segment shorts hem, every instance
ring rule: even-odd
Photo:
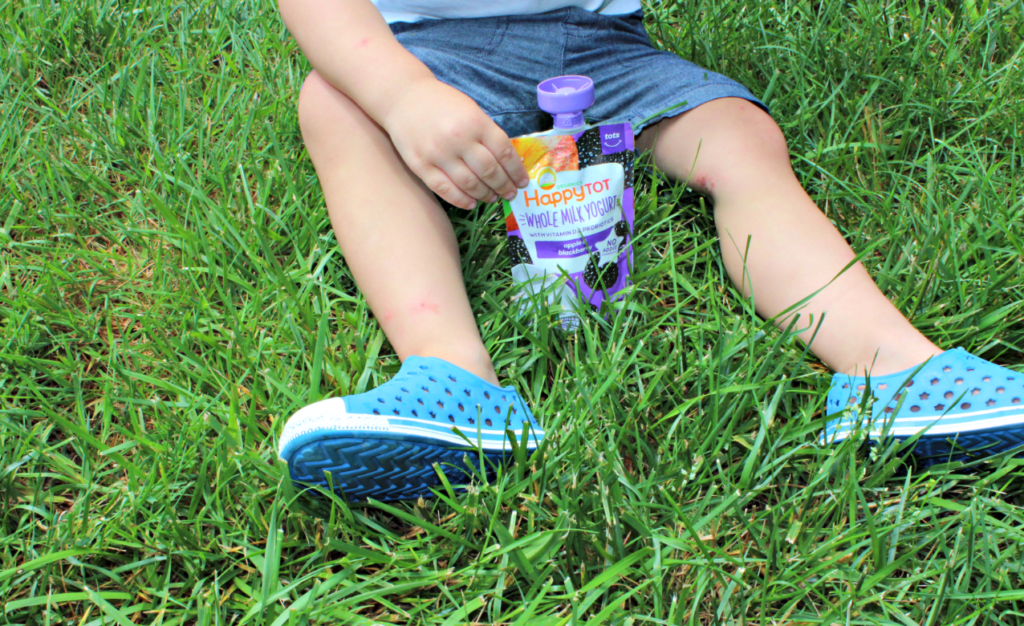
[[[686,92],[686,97],[675,106],[671,105],[651,110],[632,113],[628,118],[632,128],[634,135],[639,135],[642,130],[665,119],[675,117],[713,100],[732,97],[744,99],[758,106],[770,115],[769,108],[748,90],[738,83],[712,83]]]

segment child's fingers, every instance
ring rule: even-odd
[[[515,197],[517,191],[516,185],[509,177],[506,171],[489,150],[482,145],[478,144],[464,156],[464,161],[471,171],[485,184],[498,195],[510,200]]]
[[[494,132],[485,134],[483,143],[502,167],[509,178],[518,188],[526,188],[529,183],[529,177],[521,158],[504,132],[494,124]]]
[[[471,210],[476,207],[477,201],[461,190],[450,178],[444,171],[438,168],[431,168],[421,176],[422,179],[429,189],[446,201],[453,205],[464,209]]]
[[[445,172],[453,183],[456,184],[461,191],[475,199],[486,202],[490,202],[496,200],[497,196],[494,190],[484,183],[472,169],[462,160],[450,163],[444,167]]]

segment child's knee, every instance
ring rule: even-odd
[[[750,102],[741,99],[737,105],[737,121],[741,131],[752,140],[754,148],[764,158],[780,160],[788,164],[789,160],[788,146],[785,137],[778,125],[764,110]]]
[[[788,146],[782,131],[772,118],[761,108],[746,100],[734,98],[721,100],[712,128],[708,128],[708,139],[703,145],[708,148],[709,156],[715,152],[721,164],[742,169],[767,165],[771,166],[785,164],[788,168],[789,158]]]
[[[645,131],[638,140],[638,146],[642,149],[653,147],[657,164],[670,175],[681,180],[688,180],[692,186],[702,192],[714,195],[737,188],[743,188],[763,179],[762,175],[777,176],[791,176],[788,147],[780,128],[765,111],[749,101],[738,98],[722,98],[705,103],[682,115],[662,122],[654,132]]]
[[[704,191],[719,191],[724,187],[743,186],[750,182],[761,178],[762,174],[778,176],[787,176],[791,173],[788,146],[782,131],[772,118],[761,108],[745,100],[733,98],[717,101],[713,115],[708,117],[702,130],[694,173],[696,186]]]

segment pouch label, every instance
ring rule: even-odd
[[[514,199],[503,203],[513,281],[522,289],[513,299],[521,301],[521,311],[536,301],[555,306],[564,328],[574,328],[579,321],[576,309],[581,303],[597,310],[605,300],[614,301],[622,298],[630,284],[634,210],[633,187],[634,158],[632,129],[627,122],[590,126],[578,134],[562,135],[553,131],[514,138],[513,143],[530,177],[528,188],[519,191]]]

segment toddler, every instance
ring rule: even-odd
[[[494,463],[508,457],[508,430],[531,452],[545,435],[514,387],[500,387],[467,299],[453,229],[437,198],[463,209],[513,196],[530,182],[509,138],[550,128],[550,118],[536,107],[536,84],[552,76],[575,74],[593,78],[597,100],[588,117],[631,121],[639,150],[652,151],[656,166],[676,180],[684,180],[711,200],[726,270],[748,295],[753,290],[758,313],[770,319],[814,293],[799,310],[805,319],[824,320],[799,336],[835,372],[825,408],[831,417],[822,441],[837,442],[861,427],[873,438],[889,435],[904,439],[924,431],[914,451],[927,463],[985,444],[987,454],[1011,449],[1024,433],[1024,376],[956,349],[943,352],[919,332],[884,296],[860,264],[848,244],[801,187],[791,168],[786,141],[764,106],[745,86],[650,45],[639,0],[278,0],[285,23],[314,68],[302,86],[298,104],[302,135],[322,186],[334,232],[357,284],[404,365],[394,378],[371,392],[318,402],[300,410],[286,423],[278,451],[296,482],[324,485],[326,472],[349,499],[389,500],[428,495],[439,479],[432,465],[439,462],[454,483],[466,478],[459,468],[471,441]]]

